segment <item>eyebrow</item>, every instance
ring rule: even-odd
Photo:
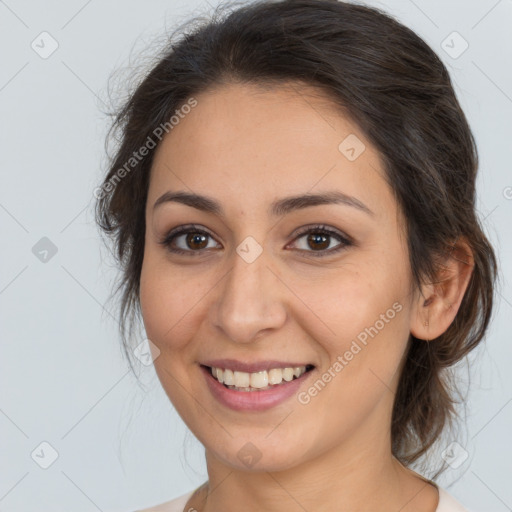
[[[293,211],[319,205],[336,204],[349,206],[357,209],[371,216],[375,216],[374,212],[358,199],[354,197],[338,191],[329,191],[324,193],[306,194],[286,197],[275,201],[270,205],[269,214],[272,216],[283,216]],[[153,211],[159,206],[165,203],[172,202],[180,203],[208,213],[212,213],[221,217],[225,217],[222,206],[214,199],[207,196],[181,191],[167,191],[154,202]]]

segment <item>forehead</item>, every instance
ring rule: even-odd
[[[174,126],[158,146],[152,166],[148,203],[156,201],[157,196],[169,190],[182,190],[216,197],[221,203],[259,209],[281,196],[336,189],[357,197],[374,211],[391,207],[393,200],[383,177],[380,157],[361,131],[327,96],[314,88],[294,85],[265,88],[253,85],[230,84],[213,89],[196,96],[197,105]]]

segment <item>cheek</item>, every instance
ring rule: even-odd
[[[171,275],[169,269],[165,270],[162,265],[151,253],[151,251],[146,251],[141,271],[140,286],[140,301],[141,309],[144,325],[148,338],[154,342],[162,350],[164,344],[167,345],[169,340],[173,339],[173,327],[178,320],[183,304],[172,291],[174,288]]]
[[[347,342],[358,337],[362,342],[371,335],[366,330],[376,325],[378,331],[389,331],[392,324],[396,324],[397,310],[403,308],[402,299],[404,292],[401,275],[373,264],[372,271],[365,272],[359,264],[357,271],[347,268],[318,279],[295,280],[293,288],[309,312],[302,321],[308,321],[307,330],[316,332],[328,345],[331,351],[347,350]]]
[[[140,283],[140,301],[143,320],[147,336],[163,351],[177,351],[186,346],[193,335],[201,314],[205,296],[210,287],[207,280],[194,278],[194,273],[186,271],[170,264],[166,258],[149,250],[145,255],[142,267]]]
[[[323,340],[323,346],[327,353],[328,359],[315,379],[299,398],[304,407],[303,417],[311,420],[308,425],[308,431],[323,439],[327,446],[333,440],[350,436],[367,423],[371,426],[370,418],[379,418],[379,425],[387,424],[384,418],[391,410],[399,375],[398,370],[407,344],[408,332],[406,317],[407,310],[404,304],[383,300],[381,304],[374,297],[369,306],[353,309],[351,316],[345,309],[338,317],[337,324],[332,324],[338,335]],[[381,312],[385,320],[380,317]]]
[[[303,329],[311,333],[323,347],[325,356],[322,371],[330,368],[335,377],[326,374],[327,385],[337,400],[343,399],[347,407],[357,406],[357,400],[367,393],[369,401],[376,386],[381,389],[375,393],[382,393],[386,387],[391,385],[407,344],[409,330],[407,300],[405,302],[407,281],[395,271],[374,265],[372,273],[359,271],[340,273],[339,278],[316,282],[315,286],[303,286],[295,289],[305,304],[311,304],[314,314],[303,315],[301,320]]]

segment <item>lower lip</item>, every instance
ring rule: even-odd
[[[209,368],[201,366],[201,370],[205,376],[208,387],[213,396],[222,404],[234,410],[241,411],[260,411],[269,409],[280,404],[296,393],[301,385],[310,375],[314,370],[309,371],[291,381],[274,386],[269,389],[258,391],[237,391],[226,387],[213,377]]]

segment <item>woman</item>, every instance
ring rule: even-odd
[[[453,385],[446,370],[469,353],[483,338],[491,318],[496,267],[495,255],[480,226],[474,208],[477,155],[473,137],[442,62],[418,36],[385,13],[371,8],[331,0],[258,1],[195,27],[171,45],[124,105],[114,123],[121,141],[97,196],[97,223],[113,239],[123,272],[121,315],[127,321],[141,313],[159,380],[173,405],[205,449],[209,480],[197,490],[147,510],[176,511],[265,510],[447,512],[465,509],[443,488],[409,468],[437,448],[439,452],[449,444],[441,436],[457,417]],[[428,468],[437,477],[449,464],[449,456],[438,457]],[[132,350],[122,329],[127,357]]]

